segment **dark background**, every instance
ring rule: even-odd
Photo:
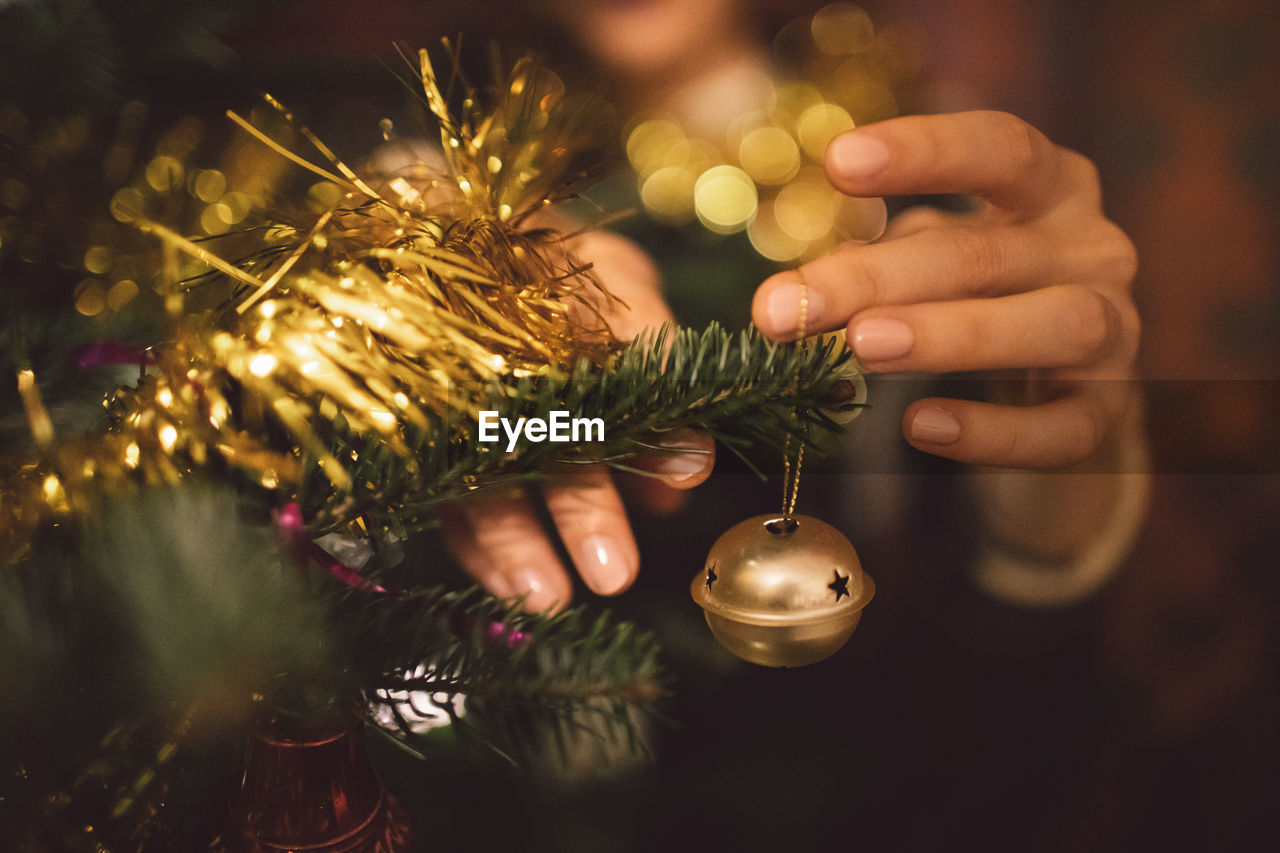
[[[776,505],[777,491],[729,465],[675,517],[637,519],[645,569],[616,609],[659,633],[675,676],[670,725],[653,728],[655,759],[589,782],[545,769],[520,775],[446,746],[426,775],[387,756],[386,773],[416,812],[431,849],[629,850],[694,849],[1270,850],[1280,843],[1280,580],[1280,483],[1276,444],[1280,419],[1280,89],[1276,85],[1280,11],[1267,2],[1033,3],[911,0],[872,10],[878,19],[909,22],[922,50],[917,106],[1010,108],[1100,164],[1110,214],[1135,239],[1142,263],[1137,292],[1145,323],[1142,355],[1156,470],[1152,515],[1130,561],[1095,599],[1058,611],[1023,611],[981,597],[963,573],[972,544],[968,520],[951,510],[959,478],[920,459],[901,471],[851,471],[806,477],[801,507],[849,529],[880,589],[851,644],[827,662],[803,670],[770,671],[739,663],[716,648],[685,591],[712,540],[733,522]],[[198,114],[215,127],[226,107],[248,109],[260,87],[288,102],[320,136],[353,161],[378,144],[378,121],[403,109],[404,97],[381,62],[394,63],[393,39],[417,47],[463,30],[471,46],[495,35],[515,57],[520,35],[557,60],[556,39],[485,2],[469,8],[403,0],[348,2],[20,2],[0,3],[0,103],[18,103],[31,116],[89,112],[105,127],[128,98],[148,102],[155,123]],[[909,512],[894,521],[875,506],[888,473]],[[894,412],[881,412],[854,430],[893,429]],[[689,316],[709,310],[693,295],[672,296]],[[806,4],[774,3],[765,17],[782,19]],[[570,85],[578,59],[563,52]]]

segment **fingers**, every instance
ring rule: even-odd
[[[565,605],[571,597],[571,583],[524,490],[514,489],[499,493],[483,493],[451,503],[440,512],[445,538],[465,570],[498,597],[525,597],[525,606],[534,612]],[[639,566],[639,554],[622,501],[605,466],[562,467],[546,474],[542,484],[543,498],[563,544],[585,584],[599,595],[614,595],[626,589],[634,582]],[[638,456],[633,467],[656,475],[651,482],[664,491],[646,494],[657,509],[670,508],[672,489],[689,489],[706,480],[714,466],[714,443],[710,437],[692,430],[679,430],[664,435],[661,442]]]
[[[828,178],[841,191],[854,196],[904,195],[934,193],[950,193],[980,196],[1003,209],[1033,216],[1078,191],[1090,197],[1096,193],[1096,180],[1085,158],[1056,146],[1033,127],[1009,114],[989,111],[976,111],[948,115],[903,117],[869,125],[837,136],[828,146],[825,162]]]
[[[617,594],[631,585],[639,569],[639,552],[627,520],[626,511],[606,468],[598,465],[566,473],[549,474],[541,485],[548,508],[562,541],[582,579],[592,591],[602,595]]]
[[[766,335],[792,341],[801,333],[846,328],[846,337],[865,370],[939,373],[1004,369],[1037,370],[1052,377],[1057,390],[1070,380],[1072,392],[1036,406],[1010,406],[942,399],[920,400],[904,415],[903,434],[920,450],[971,463],[1020,467],[1060,467],[1091,454],[1120,410],[1100,377],[1128,378],[1136,351],[1140,323],[1129,292],[1137,263],[1131,242],[1103,215],[1096,171],[1085,157],[1054,145],[1035,129],[1006,113],[978,112],[888,120],[840,135],[827,147],[826,175],[840,191],[855,197],[950,193],[976,197],[976,211],[964,216],[917,209],[896,217],[879,242],[847,245],[794,271],[776,275],[762,283],[753,303],[753,319]]]
[[[615,481],[629,503],[634,503],[644,506],[649,514],[662,517],[672,516],[685,508],[688,504],[690,496],[687,491],[678,490],[667,485],[662,481],[651,477],[623,473],[614,477]]]
[[[547,506],[563,543],[582,579],[592,591],[602,595],[614,595],[626,589],[634,582],[639,566],[639,553],[627,519],[626,510],[606,467],[572,468],[565,466],[543,479],[543,491]],[[670,502],[669,489],[690,489],[706,480],[714,465],[714,442],[710,436],[691,430],[678,430],[664,435],[661,442],[632,460],[631,467],[654,474],[656,483],[669,493],[641,493],[660,509]]]
[[[881,243],[846,246],[801,267],[807,293],[806,331],[828,331],[844,326],[852,315],[871,306],[1003,295],[1029,286],[1051,274],[1070,274],[1078,263],[1065,252],[1056,252],[1050,241],[1037,230],[1007,226],[970,227],[954,226],[922,229]],[[769,277],[757,291],[753,303],[753,320],[767,335],[784,340],[795,339],[800,321],[801,276],[792,270]]]
[[[656,475],[660,482],[671,488],[686,490],[701,484],[711,475],[715,461],[715,443],[711,436],[691,429],[679,429],[663,435],[660,443],[640,454],[632,461],[630,466],[640,471]]]
[[[525,596],[525,606],[534,612],[565,605],[571,596],[570,580],[523,489],[497,495],[487,494],[457,501],[440,511],[446,539],[466,571],[493,593],[501,597]],[[632,585],[639,567],[639,553],[621,500],[605,467],[574,468],[567,466],[548,474],[541,485],[545,502],[562,542],[585,584],[598,594],[613,595]],[[589,289],[582,294],[589,304],[571,304],[570,316],[588,328],[601,316],[617,339],[629,340],[645,329],[674,319],[662,297],[657,269],[650,259],[632,241],[601,231],[589,231],[573,237],[571,249],[587,261],[610,296]],[[689,430],[664,436],[663,448],[641,454],[635,466],[658,475],[653,482],[666,491],[653,502],[670,506],[671,489],[689,489],[707,479],[714,463],[712,439]]]
[[[1019,407],[950,399],[931,398],[919,401],[908,408],[903,417],[903,433],[911,444],[922,451],[968,463],[1013,468],[1061,468],[1085,459],[1101,445],[1106,435],[1106,425],[1115,423],[1129,393],[1127,382],[1084,383],[1065,396],[1037,405]]]
[[[870,372],[909,371],[944,372],[996,369],[1091,366],[1103,360],[1114,348],[1121,335],[1121,313],[1107,297],[1095,290],[1081,286],[1056,286],[994,299],[928,303],[869,310],[856,315],[850,322],[846,337],[864,369]]]
[[[886,241],[908,236],[930,229],[945,227],[966,220],[969,215],[941,210],[935,207],[923,204],[908,208],[898,213],[889,220],[882,235],[882,240]]]
[[[439,513],[445,539],[466,572],[496,596],[506,598],[524,597],[526,609],[537,612],[566,605],[572,595],[570,581],[528,500],[523,489],[516,488],[502,493],[479,493],[448,504]]]
[[[673,515],[687,504],[686,491],[704,482],[712,472],[715,460],[715,441],[708,435],[691,430],[676,430],[663,435],[661,443],[629,460],[627,467],[632,470],[621,474],[616,480],[630,501],[643,506],[649,513],[664,516]]]
[[[450,503],[440,511],[445,539],[466,571],[496,596],[507,598],[524,597],[526,608],[535,612],[566,605],[572,596],[569,578],[524,489],[512,489],[500,494],[481,494]],[[625,508],[604,466],[594,466],[548,473],[541,486],[546,505],[567,552],[587,586],[598,594],[611,595],[622,591],[633,583],[639,568],[639,553],[627,519]]]

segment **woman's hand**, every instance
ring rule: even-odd
[[[847,245],[800,268],[807,286],[806,328],[811,332],[847,328],[847,340],[868,372],[942,372],[1021,369],[1040,381],[1025,405],[1006,405],[942,398],[918,400],[904,413],[903,434],[917,449],[966,462],[1023,468],[1059,468],[1084,459],[1098,450],[1126,407],[1140,324],[1130,293],[1137,257],[1127,236],[1103,215],[1096,169],[1086,157],[1055,145],[1020,119],[994,111],[893,119],[845,133],[833,140],[826,153],[827,178],[849,196],[963,193],[977,198],[979,208],[971,214],[946,214],[930,208],[913,208],[896,217],[881,240]],[[753,318],[765,333],[784,341],[796,337],[801,315],[801,277],[788,271],[765,280],[753,300]]]
[[[501,597],[523,597],[526,608],[536,611],[562,606],[570,600],[571,581],[540,521],[533,492],[518,486],[492,493],[484,492],[452,502],[439,513],[447,541],[465,570],[490,591]],[[590,589],[601,595],[617,594],[631,585],[639,570],[639,554],[622,501],[605,466],[565,466],[560,471],[545,472],[537,490],[579,575]],[[615,336],[625,340],[673,318],[661,296],[657,272],[649,258],[635,244],[615,235],[592,231],[577,237],[572,250],[578,257],[592,261],[594,274],[619,300],[599,304]],[[714,442],[707,436],[686,430],[665,437],[664,445],[690,453],[648,453],[628,464],[659,475],[636,494],[660,507],[671,508],[673,491],[691,488],[708,478],[714,462]]]

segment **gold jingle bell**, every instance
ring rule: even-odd
[[[835,527],[806,515],[761,515],[739,523],[724,533],[711,547],[704,570],[691,581],[692,598],[705,610],[706,620],[719,642],[735,655],[753,663],[776,667],[804,666],[824,659],[840,649],[856,629],[862,610],[875,594],[873,579],[863,571],[855,548]]]

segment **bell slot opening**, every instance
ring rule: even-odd
[[[799,523],[797,519],[793,517],[781,517],[765,522],[764,527],[771,534],[777,536],[783,536],[792,534],[798,529]]]

